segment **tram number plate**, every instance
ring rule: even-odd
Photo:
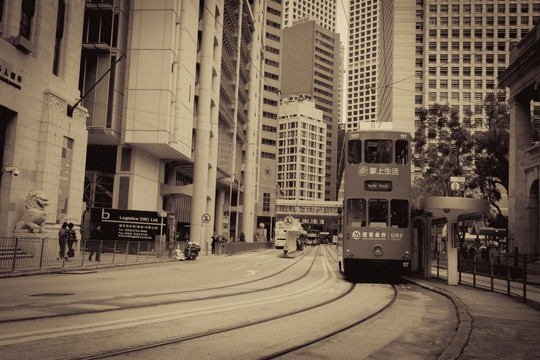
[[[402,265],[402,267],[406,268],[409,267],[409,262],[403,262]]]

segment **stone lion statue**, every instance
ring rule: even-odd
[[[27,194],[25,201],[25,212],[21,220],[17,222],[13,232],[21,232],[44,233],[46,232],[44,228],[46,217],[46,213],[45,209],[48,205],[48,197],[44,191],[36,190]]]

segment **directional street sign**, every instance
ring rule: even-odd
[[[461,177],[453,176],[454,177],[450,177],[450,186],[451,190],[456,191],[464,191],[465,189],[465,177]]]

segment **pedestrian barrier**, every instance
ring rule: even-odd
[[[117,264],[130,264],[166,261],[174,259],[174,251],[178,249],[183,252],[188,242],[182,241],[172,243],[151,241],[125,240],[84,240],[74,244],[74,257],[60,257],[60,247],[58,238],[22,237],[0,237],[0,271],[56,269],[60,269]],[[248,243],[244,242],[219,243],[216,249],[216,255],[226,255],[272,248],[274,247],[273,241]],[[202,249],[208,255],[208,248]],[[96,251],[92,255],[92,249]]]
[[[458,268],[459,284],[465,284],[480,288],[485,288],[493,292],[503,292],[510,296],[518,297],[522,301],[540,307],[540,302],[537,295],[533,299],[528,293],[528,288],[535,288],[535,295],[540,287],[540,267],[536,264],[531,263],[528,256],[524,254],[513,253],[509,254],[500,252],[491,252],[484,257],[478,256],[474,256],[468,257],[460,256],[458,260]],[[447,270],[447,264],[446,253],[436,252],[433,267],[437,278],[445,277],[441,274]],[[504,288],[500,287],[504,282]]]
[[[127,263],[150,262],[169,260],[172,255],[172,248],[166,243],[151,241],[144,241],[128,240],[124,241],[110,240],[89,240],[78,242],[74,245],[74,257],[60,256],[59,240],[55,238],[17,237],[0,237],[0,271],[13,271],[23,269],[65,268],[68,264],[71,267],[78,265],[82,266],[89,263],[98,265]],[[91,260],[89,259],[90,249],[95,246],[96,252]],[[65,251],[67,256],[67,248]]]

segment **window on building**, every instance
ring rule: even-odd
[[[57,17],[56,31],[54,52],[53,65],[53,74],[58,75],[59,73],[60,55],[63,35],[64,31],[65,5],[64,0],[59,0],[58,4]]]
[[[265,212],[269,212],[270,210],[270,194],[268,193],[263,193],[263,211]]]
[[[31,40],[32,25],[32,21],[34,16],[35,10],[35,0],[22,0],[21,10],[21,14],[19,28],[19,35],[20,35],[28,40]]]
[[[440,100],[442,103],[446,103],[448,100],[448,93],[446,92],[441,92],[440,95]]]

